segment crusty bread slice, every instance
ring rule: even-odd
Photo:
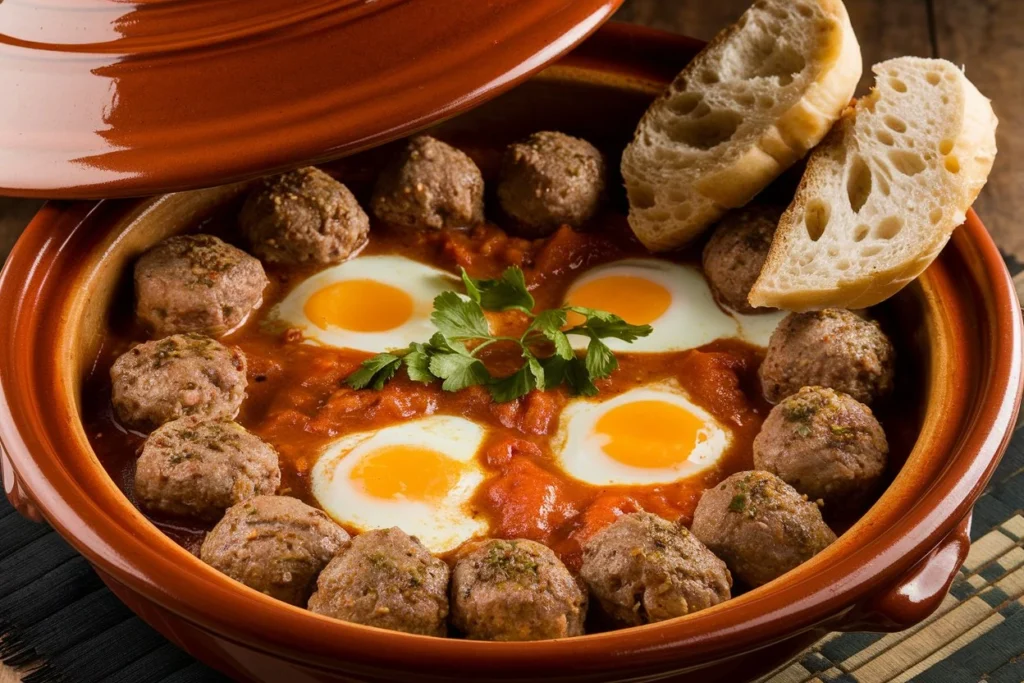
[[[782,217],[764,267],[749,296],[751,304],[799,311],[829,307],[863,308],[887,299],[920,274],[940,252],[986,182],[996,154],[996,118],[989,102],[956,66],[944,60],[903,57],[875,65],[876,87],[847,112],[835,129],[812,154],[793,201]]]
[[[733,25],[719,34],[689,63],[663,95],[650,106],[623,155],[621,168],[629,195],[631,227],[642,243],[654,252],[679,247],[698,236],[729,209],[743,206],[782,172],[818,144],[850,102],[862,72],[861,52],[841,0],[759,0]]]

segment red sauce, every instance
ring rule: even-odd
[[[461,415],[487,426],[488,435],[478,457],[490,476],[473,499],[475,513],[489,520],[492,536],[530,538],[552,546],[572,568],[579,565],[580,543],[623,513],[642,509],[688,523],[702,491],[733,472],[752,468],[751,443],[768,409],[757,389],[756,373],[762,353],[739,341],[719,341],[698,350],[668,353],[619,353],[620,369],[598,383],[603,399],[651,382],[672,379],[680,384],[695,402],[732,430],[732,443],[716,467],[690,479],[666,485],[597,487],[567,476],[556,465],[549,445],[563,408],[572,397],[563,389],[536,393],[507,404],[494,404],[486,391],[478,387],[454,393],[410,381],[401,373],[381,391],[349,389],[343,381],[369,354],[306,344],[297,335],[260,326],[268,311],[293,287],[314,271],[309,269],[269,267],[270,285],[261,308],[245,326],[222,341],[239,346],[248,358],[248,395],[237,421],[275,446],[280,453],[283,478],[281,492],[317,505],[310,491],[309,473],[321,449],[343,434],[379,428],[428,413]],[[465,231],[398,232],[376,225],[365,253],[402,255],[448,269],[463,267],[476,277],[495,277],[510,265],[522,266],[539,307],[559,306],[570,282],[585,268],[624,257],[648,255],[633,239],[622,216],[608,212],[586,233],[563,228],[547,239],[531,241],[511,237],[492,225]],[[134,322],[128,296],[113,310],[100,355],[84,388],[84,419],[93,447],[116,482],[131,497],[135,463],[143,438],[118,427],[109,408],[109,367],[116,356],[147,336]],[[156,522],[183,545],[194,549],[206,529],[186,521],[156,518]],[[481,355],[495,374],[507,373],[519,365],[518,354],[496,344]],[[233,206],[195,227],[233,239]],[[522,315],[508,312],[492,319],[504,332],[522,327]],[[674,256],[679,261],[693,260],[694,254]]]

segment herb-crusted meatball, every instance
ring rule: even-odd
[[[773,474],[761,471],[748,471],[732,475],[715,487],[705,491],[695,510],[691,532],[728,566],[734,576],[754,587],[767,583],[809,559],[832,543],[837,538],[823,520],[818,506]]]
[[[822,499],[828,507],[856,507],[875,490],[885,470],[888,450],[885,433],[869,408],[848,395],[823,387],[807,387],[784,399],[770,412],[753,444],[754,462],[757,469],[770,471],[811,499]]]
[[[366,244],[369,228],[369,219],[347,187],[316,167],[307,167],[262,180],[254,186],[247,198],[239,216],[240,225],[250,242],[253,253],[266,262],[289,264],[331,264],[345,261]]]
[[[595,535],[585,544],[581,575],[606,612],[618,621],[627,625],[637,625],[665,620],[701,610],[729,599],[732,580],[726,565],[685,528],[649,513],[639,512],[623,516]]]
[[[565,223],[577,228],[593,216],[598,208],[605,185],[605,162],[600,152],[587,141],[558,132],[543,131],[533,134],[524,141],[510,145],[505,154],[502,166],[498,196],[504,211],[520,223],[520,232],[532,236],[541,236],[549,234]]]
[[[745,208],[730,212],[719,222],[703,251],[703,270],[719,301],[737,312],[748,313],[758,310],[749,304],[748,297],[751,289],[760,273],[769,250],[782,211],[781,207],[765,205],[752,205]]]
[[[391,630],[442,637],[446,635],[446,619],[449,607],[448,594],[449,568],[444,562],[432,556],[419,541],[395,527],[370,531],[355,537],[349,548],[335,557],[320,575],[315,592],[308,603],[311,611],[343,620]]]
[[[247,384],[245,356],[237,349],[227,347],[208,337],[196,334],[183,334],[139,344],[117,358],[110,369],[113,408],[121,422],[130,428],[149,431],[169,421],[188,416],[211,418],[234,417],[244,397]]]
[[[420,135],[411,139],[393,162],[384,169],[378,179],[371,202],[374,215],[386,223],[413,228],[448,228],[469,227],[482,223],[484,219],[484,182],[479,168],[465,153],[430,136]]]
[[[305,606],[314,588],[318,575],[336,554],[349,543],[349,535],[322,512],[292,497],[280,496],[259,496],[240,503],[228,509],[219,523],[209,532],[200,549],[200,558],[209,565],[237,581],[277,599],[298,606]]]
[[[766,355],[759,372],[763,391],[767,400],[775,404],[805,386],[822,386],[841,391],[866,404],[890,392],[893,384],[894,362],[895,353],[892,344],[876,322],[868,321],[845,309],[827,309],[823,311],[791,314],[782,321],[772,335]]]
[[[540,640],[582,635],[586,609],[586,595],[568,570],[548,547],[529,540],[491,540],[477,546],[457,562],[453,571],[451,589],[452,624],[470,639],[481,640],[510,641]]]
[[[149,435],[137,464],[135,479],[136,497],[141,506],[149,510],[213,521],[219,519],[227,508],[255,496],[273,494],[279,485],[281,477],[277,453],[272,447],[229,418],[207,420],[187,417],[166,423]]]
[[[260,262],[252,256],[212,235],[201,234],[170,237],[152,248],[135,263],[134,274],[137,316],[159,337],[188,332],[217,336],[234,329],[255,309],[262,304],[262,293],[268,281]]]

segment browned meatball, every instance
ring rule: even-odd
[[[281,477],[276,450],[229,418],[206,420],[193,417],[186,417],[163,424],[147,438],[137,465],[135,480],[135,494],[140,505],[149,510],[213,521],[218,520],[228,507],[258,495],[274,494],[280,482]]]
[[[888,450],[885,433],[869,408],[846,394],[824,387],[806,387],[782,401],[770,412],[753,444],[755,468],[771,472],[813,500],[820,499],[830,508],[856,508],[876,489],[885,470]]]
[[[484,182],[479,168],[465,153],[430,136],[421,135],[411,139],[394,161],[383,170],[377,182],[371,202],[374,215],[383,222],[414,228],[448,228],[469,227],[482,223],[484,219]]]
[[[345,261],[365,245],[369,229],[369,219],[347,187],[316,167],[306,167],[277,176],[264,179],[255,185],[249,194],[239,216],[240,225],[250,242],[252,251],[266,262],[289,264],[331,264]]]
[[[759,371],[764,397],[774,404],[805,386],[825,386],[848,394],[857,400],[867,404],[892,391],[895,353],[892,344],[876,322],[868,321],[845,309],[828,309],[821,311],[788,315],[772,334],[766,355]]]
[[[685,528],[652,514],[640,512],[622,516],[585,543],[581,575],[605,611],[619,622],[630,625],[661,621],[701,610],[729,599],[732,580],[726,565]]]
[[[424,635],[445,636],[447,628],[449,568],[444,562],[432,556],[419,541],[396,528],[369,531],[354,538],[349,548],[335,557],[322,572],[317,582],[317,589],[308,604],[310,611],[347,621],[393,630]]]
[[[715,487],[705,491],[694,513],[691,532],[728,566],[734,576],[754,587],[767,583],[809,559],[835,541],[836,537],[823,520],[818,506],[773,474],[761,471],[748,471],[732,475]]]
[[[451,604],[453,625],[472,640],[527,641],[582,635],[586,609],[586,596],[574,578],[553,552],[545,546],[529,540],[491,540],[475,547],[457,562],[452,573]]]
[[[247,387],[245,356],[238,349],[227,347],[208,337],[196,334],[184,334],[139,344],[117,358],[110,369],[112,388],[112,404],[121,422],[132,429],[149,431],[169,421],[188,416],[211,418],[232,417],[237,414]]]
[[[549,234],[564,224],[578,227],[591,218],[597,211],[605,185],[605,164],[602,154],[587,141],[558,132],[544,132],[534,133],[525,140],[509,146],[503,160],[498,196],[504,210],[519,223],[520,232],[529,236],[541,236]]]
[[[782,211],[781,207],[766,205],[753,205],[730,212],[719,222],[703,251],[703,270],[715,295],[721,303],[738,312],[747,313],[759,310],[749,304],[748,297],[751,289],[760,273],[769,250]]]
[[[314,589],[318,575],[334,556],[349,543],[349,535],[322,512],[292,497],[280,496],[259,496],[235,505],[228,509],[220,522],[209,532],[200,549],[200,558],[215,569],[256,590],[293,605],[305,606]]]
[[[179,333],[192,332],[216,336],[229,331],[240,325],[250,313],[261,305],[263,291],[268,281],[260,262],[245,252],[211,235],[188,235],[168,238],[148,251],[136,262],[134,276],[137,316],[159,337]]]

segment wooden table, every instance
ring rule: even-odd
[[[1024,162],[1019,160],[1024,154],[1024,80],[1019,73],[1024,60],[1024,3],[1019,0],[845,0],[860,42],[866,65],[900,55],[941,56],[966,67],[967,74],[983,93],[992,98],[1000,123],[998,135],[999,156],[989,182],[975,207],[1003,250],[1024,263],[1024,231],[1017,227],[1017,217],[1024,209]],[[709,39],[723,26],[735,19],[749,4],[748,0],[627,0],[615,18]],[[0,198],[0,262],[4,259],[29,218],[41,206],[39,201]],[[15,671],[0,664],[0,683],[13,683],[21,679]],[[866,67],[861,92],[865,92],[873,77]],[[1017,291],[1024,291],[1024,277],[1019,277]]]

